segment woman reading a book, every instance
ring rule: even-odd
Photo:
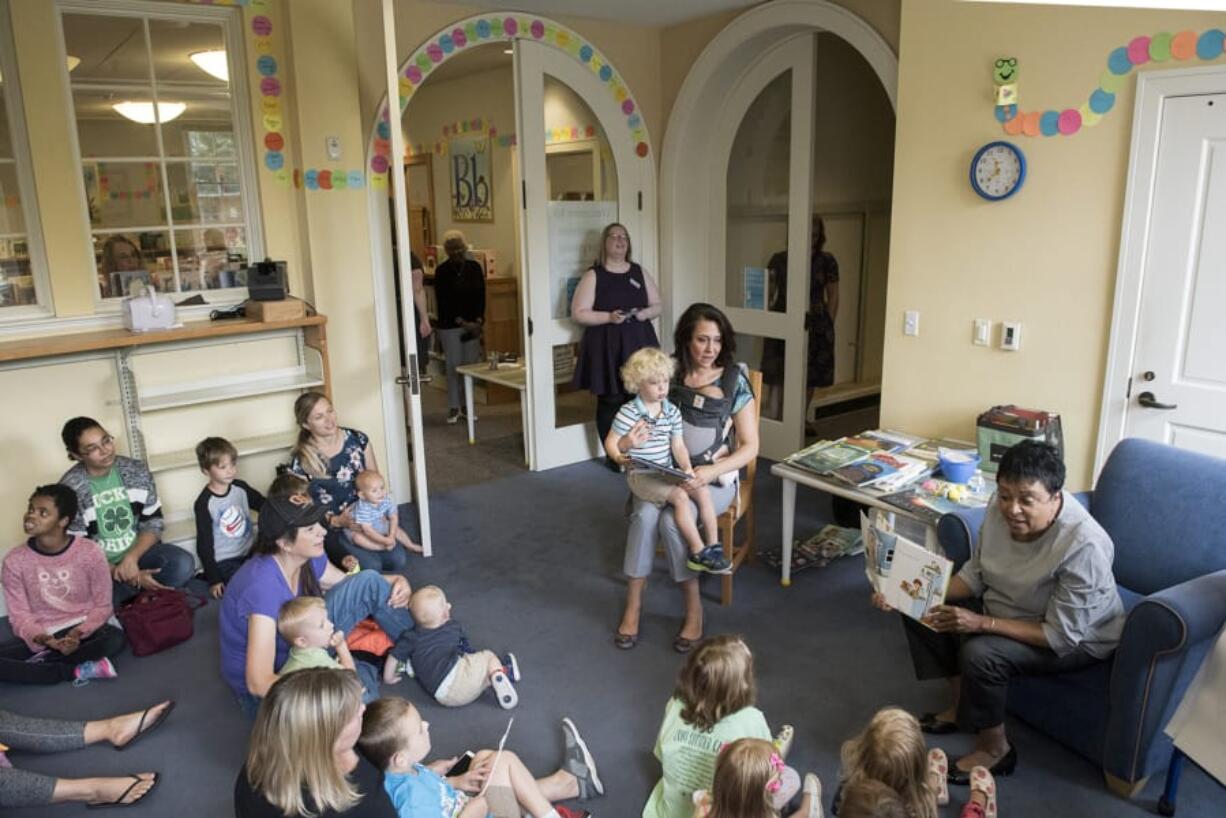
[[[948,678],[954,699],[946,710],[921,716],[921,725],[926,733],[949,733],[960,729],[976,733],[974,750],[956,762],[949,772],[950,783],[967,785],[972,767],[982,765],[995,775],[1009,775],[1017,765],[1017,751],[1007,740],[1004,723],[1007,686],[1013,676],[1063,673],[1106,659],[1117,646],[1124,623],[1124,610],[1112,573],[1114,549],[1111,539],[1073,495],[1063,490],[1065,467],[1056,449],[1048,443],[1026,441],[1009,449],[999,463],[996,495],[988,505],[979,535],[978,547],[949,583],[944,605],[935,606],[921,622],[903,617],[918,679]],[[876,593],[872,602],[881,609],[890,609]]]
[[[682,412],[685,444],[695,473],[688,486],[708,486],[717,517],[737,497],[736,474],[758,455],[757,409],[744,366],[735,362],[735,333],[725,314],[712,305],[697,302],[686,309],[679,319],[674,334],[674,350],[679,366],[668,397]],[[623,569],[628,579],[625,609],[615,635],[615,644],[622,649],[633,649],[638,639],[642,594],[654,560],[657,539],[662,540],[667,553],[672,580],[680,586],[685,608],[685,619],[672,645],[677,652],[686,654],[703,635],[703,617],[697,573],[686,566],[689,552],[670,507],[662,508],[636,499],[633,503]]]

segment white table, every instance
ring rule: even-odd
[[[806,469],[783,462],[771,466],[771,474],[782,479],[782,552],[781,583],[785,588],[791,584],[791,559],[793,546],[796,495],[797,485],[803,485],[833,495],[845,498],[879,510],[885,513],[904,517],[915,521],[922,525],[925,531],[924,546],[935,552],[940,552],[935,526],[924,517],[885,502],[879,499],[890,492],[875,491],[870,488],[856,488],[836,479],[823,476]]]
[[[516,390],[520,398],[521,427],[525,449],[525,463],[527,461],[528,433],[526,379],[526,370],[523,363],[499,363],[497,369],[491,369],[489,363],[485,361],[458,366],[455,370],[464,376],[468,439],[470,445],[475,444],[475,416],[473,390],[474,379]]]

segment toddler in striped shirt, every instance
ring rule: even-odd
[[[360,530],[353,532],[352,536],[355,544],[368,550],[374,551],[393,550],[398,543],[413,553],[422,553],[422,547],[412,541],[411,537],[399,527],[397,505],[387,490],[384,479],[380,473],[371,468],[359,473],[355,479],[358,498],[353,508],[353,520]]]
[[[626,466],[628,487],[635,497],[658,506],[673,505],[677,527],[691,553],[686,565],[692,570],[728,574],[730,566],[717,539],[716,514],[708,487],[681,483],[643,464],[650,463],[676,468],[693,476],[689,454],[684,444],[682,416],[677,406],[667,399],[676,361],[655,347],[640,349],[630,356],[620,372],[626,391],[638,395],[619,409],[604,444],[610,458]],[[693,504],[698,508],[698,522],[693,511]]]

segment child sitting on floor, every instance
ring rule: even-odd
[[[335,629],[328,615],[325,602],[322,597],[300,596],[286,602],[280,609],[277,625],[280,634],[290,646],[288,658],[278,671],[278,675],[284,675],[310,667],[324,667],[350,670],[357,673],[365,689],[364,702],[373,701],[379,694],[378,676],[374,667],[355,661],[345,640],[345,633]]]
[[[772,737],[764,715],[755,707],[756,691],[752,653],[739,636],[723,635],[703,641],[689,655],[679,675],[675,690],[667,705],[654,750],[664,774],[653,790],[643,810],[642,818],[688,818],[692,811],[691,797],[696,790],[711,790],[718,755],[724,745],[742,738],[758,738],[770,742]],[[800,778],[794,770],[786,766],[780,773],[781,785],[771,798],[775,809],[781,809],[800,789]]]
[[[513,683],[520,680],[519,666],[514,654],[508,653],[501,657],[488,650],[476,651],[472,648],[461,624],[451,618],[451,606],[442,590],[436,586],[425,586],[412,594],[409,605],[416,627],[403,633],[388,655],[384,669],[384,681],[393,684],[399,681],[401,663],[408,663],[419,682],[439,703],[449,707],[463,706],[474,701],[489,687],[493,687],[499,705],[505,709],[516,707],[518,697]]]
[[[399,697],[384,697],[366,707],[358,746],[369,761],[384,772],[384,786],[401,818],[514,818],[526,812],[535,818],[560,818],[577,814],[550,802],[577,798],[582,801],[604,792],[590,752],[570,719],[563,720],[566,755],[563,766],[548,776],[537,780],[513,752],[484,750],[475,754],[467,771],[453,776],[445,776],[458,759],[443,759],[424,766],[423,762],[432,749],[429,725],[411,703]]]
[[[774,744],[758,739],[742,738],[726,746],[720,751],[711,792],[699,790],[694,793],[694,818],[779,818],[780,814],[776,796],[783,788],[786,767]],[[803,798],[797,811],[791,814],[790,818],[822,818],[820,781],[813,773],[807,773],[804,780]]]
[[[353,534],[353,542],[360,547],[372,551],[393,552],[399,543],[410,552],[421,553],[423,548],[414,542],[408,534],[399,527],[398,510],[395,502],[386,488],[385,480],[378,471],[368,469],[359,473],[355,479],[358,499],[354,505],[353,514],[354,521],[358,528]],[[384,559],[384,570],[402,570],[405,560],[401,558]],[[389,562],[397,564],[390,567]]]
[[[620,371],[626,390],[638,396],[620,408],[604,442],[607,454],[615,462],[626,465],[628,487],[635,497],[658,506],[672,504],[678,529],[691,552],[687,566],[692,570],[724,574],[732,569],[717,539],[717,517],[708,487],[687,488],[648,467],[636,464],[631,457],[693,474],[690,458],[683,439],[682,412],[667,398],[676,362],[657,347],[642,348],[632,354]],[[691,506],[691,499],[697,507],[703,531],[700,535]]]
[[[221,598],[226,584],[245,560],[255,539],[256,530],[251,519],[251,512],[261,510],[264,496],[237,477],[238,450],[230,441],[219,437],[207,437],[197,445],[195,451],[199,467],[209,480],[195,500],[196,548],[211,595],[215,599]]]
[[[883,708],[875,714],[863,732],[842,745],[842,781],[850,783],[859,778],[873,779],[891,787],[903,799],[909,818],[937,818],[937,806],[949,803],[947,777],[949,760],[940,748],[928,750],[918,721],[914,716],[898,708]],[[971,772],[971,796],[961,813],[962,818],[995,818],[997,814],[996,789],[992,776],[986,768],[977,766]],[[841,817],[841,790],[834,798],[835,810]]]
[[[839,818],[910,818],[905,802],[897,792],[882,782],[862,776],[857,776],[843,783],[840,793],[841,799]]]

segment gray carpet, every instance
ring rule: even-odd
[[[635,818],[659,772],[650,750],[680,659],[669,646],[679,623],[679,598],[661,572],[649,586],[640,645],[628,653],[613,648],[610,636],[620,613],[624,486],[619,478],[592,462],[544,473],[523,474],[434,496],[435,558],[413,560],[409,572],[414,584],[436,583],[445,588],[476,646],[515,650],[524,668],[518,710],[503,712],[489,698],[453,711],[431,703],[411,679],[384,690],[414,700],[425,712],[439,756],[495,744],[510,715],[516,716],[508,744],[538,773],[550,772],[561,759],[560,718],[574,717],[599,762],[608,794],[588,807],[603,818]],[[721,609],[715,600],[717,580],[708,580],[707,633],[743,632],[756,655],[760,704],[773,727],[790,721],[798,733],[791,761],[800,771],[815,770],[825,783],[827,803],[836,778],[838,746],[884,704],[897,704],[915,711],[936,709],[942,702],[941,683],[914,683],[901,627],[896,618],[870,610],[860,561],[854,558],[798,574],[791,588],[781,589],[776,576],[757,564],[737,573],[735,606]],[[16,756],[21,767],[62,775],[114,774],[147,769],[161,770],[166,781],[149,803],[124,814],[183,818],[230,815],[232,785],[244,751],[247,727],[217,675],[217,605],[211,603],[197,617],[197,634],[191,642],[151,658],[119,657],[120,679],[76,689],[0,687],[0,706],[27,713],[83,717],[114,713],[173,696],[180,705],[166,725],[125,754],[99,747],[57,756]],[[1021,757],[1018,773],[1000,783],[1002,816],[1139,816],[1152,813],[1160,779],[1132,804],[1108,794],[1096,767],[1020,723],[1008,725]],[[1180,791],[1180,816],[1222,816],[1226,794],[1197,769],[1187,771]],[[757,498],[759,542],[778,542],[779,483],[761,468]],[[801,491],[797,534],[816,529],[830,510],[820,495]],[[10,811],[12,818],[85,815],[82,807]],[[936,742],[954,754],[967,749],[969,738],[944,736]],[[943,815],[957,815],[958,791]]]

